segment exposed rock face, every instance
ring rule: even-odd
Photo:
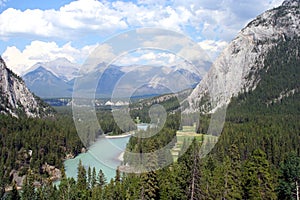
[[[296,6],[297,7],[298,6],[299,8],[300,4],[300,0],[285,0],[282,5],[285,6]]]
[[[16,75],[11,71],[7,68],[2,58],[0,56],[0,95],[1,99],[0,100],[0,114],[10,114],[13,116],[17,117],[20,115],[25,115],[29,117],[42,117],[51,114],[52,110],[49,106],[45,104],[37,97],[32,94],[25,85],[22,79]]]
[[[42,170],[45,172],[47,172],[50,177],[51,182],[52,181],[55,181],[60,180],[62,176],[61,171],[53,166],[46,163],[42,166]]]
[[[264,60],[270,48],[275,47],[278,41],[300,36],[300,0],[286,0],[280,7],[267,11],[248,24],[228,46],[214,63],[207,75],[203,79],[201,83],[197,86],[186,100],[188,103],[188,107],[186,108],[186,112],[195,112],[193,111],[209,112],[214,111],[215,108],[229,103],[232,96],[236,96],[241,92],[254,90],[261,78],[254,74],[256,72],[264,67]]]

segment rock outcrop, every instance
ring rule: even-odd
[[[280,7],[267,11],[248,24],[228,46],[214,63],[210,70],[197,87],[193,91],[189,97],[185,101],[185,105],[188,105],[185,110],[187,112],[201,111],[202,112],[213,112],[216,108],[229,103],[232,96],[236,96],[240,93],[250,91],[255,89],[260,79],[256,72],[264,67],[264,60],[269,50],[275,46],[279,40],[288,40],[288,39],[300,36],[300,0],[286,0]]]
[[[16,75],[10,70],[6,66],[4,61],[0,56],[0,98],[1,96],[0,103],[0,114],[9,114],[15,117],[19,117],[20,115],[24,115],[28,117],[42,117],[47,116],[52,114],[52,109],[40,99],[30,92],[21,78]]]

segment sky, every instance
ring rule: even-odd
[[[282,0],[163,0],[122,0],[118,1],[98,0],[25,0],[0,0],[0,53],[9,68],[19,75],[38,62],[48,62],[63,57],[75,63],[83,63],[87,56],[100,44],[116,35],[139,28],[161,28],[178,32],[188,37],[198,44],[214,60],[243,27],[258,15],[267,10],[281,5]],[[139,56],[141,57],[153,59],[161,54],[156,54],[152,52],[145,52],[150,55]],[[135,60],[132,55],[128,60]]]

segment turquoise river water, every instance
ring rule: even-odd
[[[101,168],[106,177],[109,183],[110,179],[115,177],[115,173],[117,168],[121,163],[120,157],[121,153],[125,150],[127,144],[131,136],[126,137],[107,138],[103,137],[99,138],[93,145],[89,147],[89,149],[86,153],[82,153],[77,156],[73,159],[65,160],[64,164],[67,177],[74,177],[76,180],[77,174],[77,168],[80,159],[87,170],[90,165],[91,168],[95,167],[97,174]],[[138,125],[138,130],[146,130],[149,125],[144,123]]]

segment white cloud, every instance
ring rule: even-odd
[[[76,0],[56,10],[52,9],[47,10],[33,9],[35,10],[28,9],[23,11],[12,8],[8,8],[0,14],[0,38],[7,41],[17,36],[20,38],[29,36],[35,40],[21,50],[14,46],[8,47],[3,54],[4,59],[6,59],[8,66],[11,66],[13,70],[20,74],[26,69],[37,62],[43,62],[52,60],[58,57],[65,57],[72,61],[76,62],[89,54],[92,48],[87,46],[77,50],[69,41],[76,42],[81,40],[85,35],[94,36],[108,36],[119,31],[123,31],[135,27],[149,27],[164,28],[178,31],[187,35],[195,40],[202,40],[199,45],[214,59],[230,40],[234,38],[238,31],[247,23],[256,16],[266,10],[280,5],[283,0],[272,0],[268,1],[254,0],[250,1],[236,0],[203,0],[199,1],[193,0],[137,0],[137,3],[126,1],[116,1]],[[158,63],[162,60],[167,63],[169,58],[171,63],[172,57],[159,60],[156,54],[154,59],[152,54],[145,54],[144,58],[140,57],[127,56],[127,60],[123,59],[122,63],[134,63],[147,60],[146,56],[152,57],[152,61],[158,59]],[[174,41],[169,38],[156,38],[151,43],[155,48],[155,42],[159,44],[164,43],[166,48],[173,45]],[[44,42],[36,41],[42,38],[46,41],[54,41],[58,39],[65,41],[65,45],[60,46],[55,42]],[[0,0],[0,6],[5,4],[7,0]]]
[[[161,51],[153,50],[138,50],[140,51],[133,52],[122,56],[117,60],[113,63],[120,66],[140,65],[159,66],[168,66],[173,65],[181,60],[179,57],[171,53]],[[131,68],[125,68],[129,70]]]
[[[77,63],[81,62],[94,50],[95,46],[86,46],[80,49],[73,47],[71,43],[67,43],[62,46],[57,45],[55,42],[32,41],[31,44],[26,46],[24,50],[20,50],[14,46],[8,47],[3,54],[3,58],[9,68],[19,75],[23,73],[31,67],[38,62],[49,62],[61,57],[66,58],[72,62]]]
[[[102,2],[95,0],[77,0],[65,5],[59,9],[42,10],[36,9],[23,11],[10,8],[0,14],[0,38],[4,39],[18,35],[27,34],[32,36],[62,38],[69,40],[72,38],[80,38],[85,34],[114,33],[119,30],[124,30],[134,27],[155,27],[166,28],[183,32],[187,34],[191,31],[185,27],[191,27],[195,30],[194,34],[204,35],[205,39],[215,39],[230,40],[245,24],[248,21],[265,10],[279,5],[281,0],[262,1],[260,0],[244,1],[222,0],[203,0],[199,1],[191,0],[161,0],[157,1],[151,0],[140,0],[136,3],[125,1]],[[2,0],[0,3],[4,4],[6,0]]]
[[[198,43],[201,48],[209,55],[212,60],[215,60],[216,58],[222,50],[226,47],[227,47],[228,43],[229,42],[223,41],[206,40],[203,41]]]
[[[7,1],[9,0],[0,0],[0,8],[5,6]]]
[[[120,14],[120,13],[105,4],[95,0],[78,0],[64,6],[57,10],[40,10],[38,9],[21,11],[13,8],[10,8],[1,13],[0,18],[0,37],[4,38],[16,35],[28,34],[34,36],[66,38],[79,37],[85,33],[101,31],[108,31],[110,32],[115,30],[126,29],[127,25]]]
[[[261,1],[259,0],[246,1],[238,0],[222,0],[224,1],[216,0],[209,0],[197,1],[189,0],[184,2],[185,6],[189,6],[193,12],[193,16],[191,20],[192,26],[197,28],[199,32],[203,39],[212,40],[222,40],[229,41],[233,39],[239,30],[245,26],[248,22],[252,20],[258,15],[267,10],[281,5],[282,0]],[[179,2],[175,1],[179,4]]]

